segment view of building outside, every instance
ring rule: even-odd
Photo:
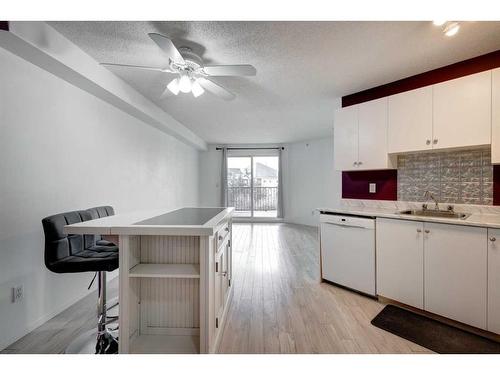
[[[277,213],[278,182],[279,160],[277,156],[257,156],[253,157],[228,157],[228,206],[235,206],[236,214],[240,216],[276,217]],[[253,187],[251,181],[253,175]]]

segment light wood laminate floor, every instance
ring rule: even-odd
[[[289,224],[233,224],[233,237],[234,297],[219,349],[220,353],[413,353],[430,352],[426,349],[373,326],[369,323],[385,306],[375,300],[333,285],[319,282],[319,257],[318,232],[316,228]]]
[[[375,300],[329,284],[319,282],[319,263],[318,234],[316,228],[289,224],[241,224],[233,224],[233,268],[234,296],[219,348],[219,353],[421,353],[429,350],[370,325],[371,319],[385,306]],[[75,335],[95,327],[96,293],[93,293],[7,348],[1,353],[61,353]],[[110,283],[108,297],[113,298],[117,293],[117,278]]]

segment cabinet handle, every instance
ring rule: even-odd
[[[430,233],[430,230],[427,229],[423,231],[426,233]]]
[[[229,228],[227,226],[225,229],[226,232],[229,232]]]
[[[430,145],[431,142],[428,138],[426,141],[426,145]]]
[[[421,233],[423,231],[420,229],[416,229],[417,233]]]
[[[362,164],[361,160],[359,163],[358,161],[358,165],[361,165]]]
[[[220,242],[223,238],[223,236],[222,237],[220,234],[218,238]]]
[[[356,166],[359,164],[356,162],[354,162],[353,165]]]
[[[496,238],[495,237],[491,237],[488,239],[492,242],[495,242],[496,240]]]
[[[438,143],[438,139],[434,139],[433,142],[433,144],[437,144]]]

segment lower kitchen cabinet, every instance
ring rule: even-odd
[[[487,329],[500,335],[500,229],[488,229],[488,311],[487,318],[488,316]]]
[[[430,223],[424,223],[424,310],[453,319],[486,330],[487,290],[487,248],[486,244],[487,232],[486,228]]]
[[[376,222],[376,246],[377,268],[377,295],[392,299],[417,308],[423,309],[424,304],[423,297],[424,293],[423,288],[423,222],[378,218]]]
[[[500,333],[500,230],[488,230],[480,227],[378,218],[376,224],[377,288],[378,295],[479,328]]]

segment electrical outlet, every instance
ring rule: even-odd
[[[23,286],[24,285],[17,285],[19,286],[12,287],[12,300],[11,298],[12,303],[16,303],[21,301],[23,298],[24,293]]]
[[[369,183],[369,193],[376,193],[376,183]]]

